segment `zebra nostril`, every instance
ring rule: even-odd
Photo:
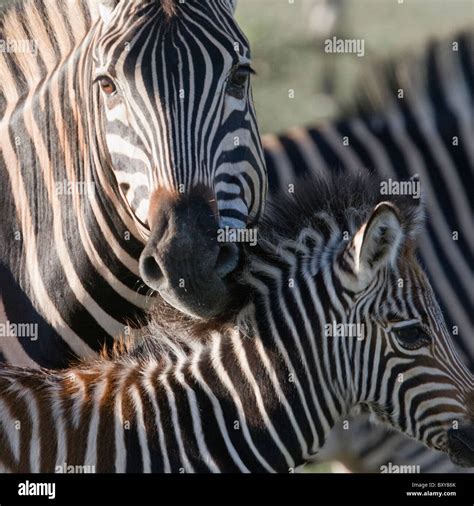
[[[140,273],[144,281],[153,289],[157,289],[159,284],[163,277],[163,272],[154,256],[143,256],[140,261]]]
[[[239,262],[239,249],[236,244],[231,243],[221,244],[216,263],[215,267],[217,275],[221,278],[223,278],[234,271],[237,267]]]

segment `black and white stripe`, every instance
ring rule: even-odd
[[[237,315],[219,324],[219,330],[199,329],[190,322],[163,324],[162,314],[150,329],[152,343],[156,338],[157,350],[142,348],[111,360],[91,361],[60,373],[8,367],[0,369],[0,466],[3,471],[53,471],[61,465],[86,465],[98,472],[289,472],[315,456],[335,422],[362,404],[384,422],[438,450],[449,451],[453,458],[473,466],[473,456],[458,452],[452,442],[453,421],[472,432],[472,422],[467,416],[474,386],[474,378],[458,357],[429,284],[416,259],[413,246],[422,210],[410,199],[383,199],[369,179],[344,177],[312,183],[307,181],[292,198],[281,197],[279,205],[260,226],[260,247],[246,251],[243,291],[250,294]],[[329,335],[325,326],[332,323],[365,325],[360,339],[343,332],[340,337]],[[181,351],[175,336],[183,339],[191,350]],[[168,331],[173,333],[169,351],[164,350]],[[13,430],[19,420],[22,430]]]

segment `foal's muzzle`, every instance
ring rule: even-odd
[[[450,429],[448,432],[448,450],[452,461],[457,465],[465,467],[474,467],[474,424],[465,424],[456,429]]]

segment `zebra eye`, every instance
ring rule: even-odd
[[[97,79],[101,88],[104,93],[109,96],[113,95],[116,91],[116,87],[114,83],[110,78],[106,76],[103,76]]]
[[[249,74],[248,70],[241,68],[243,69],[238,69],[232,76],[231,81],[232,85],[238,87],[242,87],[246,84]]]
[[[243,66],[236,69],[232,74],[229,80],[227,90],[230,95],[236,98],[240,99],[244,99],[245,88],[250,74],[253,73],[251,67],[247,66]]]
[[[397,339],[402,346],[408,349],[418,349],[430,343],[431,339],[429,335],[425,332],[421,326],[417,325],[412,325],[395,329],[394,330]]]

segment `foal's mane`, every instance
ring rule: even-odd
[[[331,172],[324,176],[313,174],[295,181],[292,191],[281,190],[267,207],[266,211],[259,225],[259,238],[272,242],[288,239],[296,239],[302,230],[309,227],[318,230],[321,226],[318,214],[323,213],[331,215],[339,226],[345,226],[351,219],[358,227],[365,222],[376,205],[383,201],[392,203],[399,210],[399,217],[403,227],[408,233],[418,226],[419,215],[418,202],[409,197],[381,194],[379,177],[367,171],[359,172]]]

